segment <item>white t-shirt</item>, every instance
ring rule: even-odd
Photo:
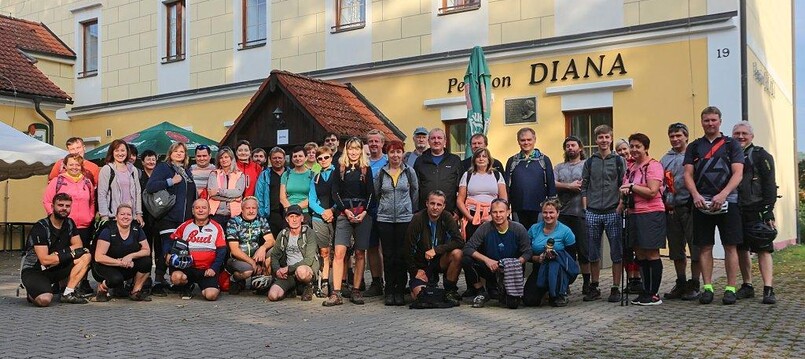
[[[465,172],[460,181],[459,187],[467,187],[467,198],[471,198],[479,202],[486,203],[491,203],[491,201],[498,197],[498,184],[505,184],[502,174],[498,180],[493,173],[475,173],[471,176],[469,186],[467,183],[467,173]],[[473,205],[468,206],[468,210],[474,210],[475,206]]]

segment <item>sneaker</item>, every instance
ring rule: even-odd
[[[597,285],[591,285],[590,284],[588,293],[584,296],[583,301],[587,302],[588,301],[592,301],[599,300],[601,297],[601,292]]]
[[[704,290],[700,295],[699,300],[700,304],[711,304],[714,298],[714,294],[713,291]]]
[[[451,291],[447,291],[445,297],[446,301],[456,307],[461,305],[461,297],[458,293],[457,290],[449,290]]]
[[[328,299],[322,302],[322,306],[329,307],[343,304],[343,301],[340,294],[339,295],[338,291],[333,291],[328,298]]]
[[[352,292],[349,285],[342,284],[341,295],[341,297],[346,298],[350,298],[352,293]]]
[[[478,289],[475,288],[470,286],[467,290],[462,293],[462,298],[474,298],[479,293]]]
[[[729,291],[725,291],[722,299],[722,303],[725,305],[731,305],[736,303],[737,301],[737,297],[735,292]]]
[[[308,284],[304,286],[301,296],[301,301],[311,301],[313,297],[313,292],[314,292],[312,284]]]
[[[686,286],[685,292],[681,298],[684,301],[690,301],[699,299],[701,294],[699,288],[700,286],[699,281],[691,279],[687,281]]]
[[[95,296],[95,302],[109,302],[111,298],[109,295],[108,291],[97,291],[96,295]]]
[[[776,298],[773,289],[769,289],[768,291],[764,290],[764,292],[762,302],[764,304],[775,304],[776,302]]]
[[[193,293],[194,285],[191,284],[183,286],[180,291],[180,295],[181,299],[185,300],[189,300],[193,298]]]
[[[229,289],[228,293],[231,295],[237,295],[241,293],[245,288],[245,281],[231,280]]]
[[[480,291],[479,294],[474,297],[473,300],[472,308],[483,308],[485,304],[489,299],[489,297],[487,293],[483,291]]]
[[[677,282],[670,292],[664,293],[663,298],[667,300],[681,299],[685,293],[687,289],[687,282],[681,282],[677,281]]]
[[[388,291],[387,291],[385,295],[384,301],[384,305],[387,306],[394,306],[396,305],[394,295]]]
[[[361,305],[365,304],[365,302],[363,298],[363,295],[361,291],[357,289],[353,289],[350,299],[350,302],[357,305]]]
[[[662,301],[658,295],[644,295],[638,303],[632,303],[637,305],[646,306],[651,306],[658,305],[662,304]]]
[[[151,289],[151,294],[155,296],[162,297],[168,296],[165,288],[165,284],[161,282],[155,282],[152,288]]]
[[[645,296],[645,295],[641,293],[636,297],[634,299],[630,300],[630,303],[633,305],[639,305],[641,301]]]
[[[373,281],[371,285],[369,287],[363,294],[364,297],[374,297],[383,295],[383,285],[377,281]]]
[[[141,290],[139,291],[133,292],[129,295],[129,299],[133,301],[142,301],[149,302],[152,300],[145,292]]]
[[[78,295],[77,295],[76,291],[66,295],[62,295],[60,300],[62,303],[77,304],[85,304],[89,303],[89,300]]]
[[[755,291],[754,287],[750,284],[749,283],[745,283],[741,285],[741,286],[735,294],[738,300],[739,299],[744,299],[753,298],[755,295]]]
[[[642,282],[639,278],[629,279],[626,290],[628,291],[628,294],[641,294],[643,291],[643,287]]]
[[[404,306],[405,304],[405,300],[404,293],[402,292],[397,293],[393,294],[393,299],[395,307],[396,306]]]
[[[87,279],[84,279],[76,289],[77,295],[78,295],[84,298],[89,298],[95,295],[95,291],[92,287]]]
[[[620,291],[617,287],[613,287],[608,298],[608,302],[613,303],[620,302],[621,300],[621,295]]]
[[[567,296],[559,294],[556,298],[550,298],[549,301],[550,305],[554,307],[565,307],[568,305],[569,301],[567,297]]]

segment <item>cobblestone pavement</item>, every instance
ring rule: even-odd
[[[122,299],[84,305],[55,304],[49,308],[35,308],[14,295],[18,280],[19,253],[0,253],[0,325],[5,329],[0,337],[0,356],[9,358],[36,357],[122,357],[153,358],[167,356],[176,358],[227,357],[357,357],[390,358],[424,357],[431,358],[569,357],[634,358],[702,357],[805,358],[805,301],[800,293],[791,293],[783,287],[777,289],[778,305],[761,305],[758,298],[740,301],[736,306],[720,305],[720,288],[716,294],[716,303],[707,306],[688,302],[668,301],[657,307],[621,306],[603,301],[581,302],[580,283],[573,284],[570,306],[563,308],[523,308],[512,310],[490,305],[480,310],[467,305],[447,310],[410,310],[405,307],[385,307],[379,298],[369,299],[363,307],[347,303],[339,307],[325,309],[315,297],[312,303],[291,299],[276,303],[248,294],[233,296],[224,293],[218,302],[207,302],[197,297],[188,301],[173,295],[146,303]],[[673,280],[671,261],[664,261],[665,279],[662,291],[670,290]],[[723,276],[723,264],[716,260],[716,276]],[[602,281],[602,289],[610,284]],[[723,289],[723,280],[716,284]]]

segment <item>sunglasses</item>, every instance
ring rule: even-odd
[[[687,130],[687,126],[685,124],[681,123],[676,123],[672,124],[669,126],[669,130],[683,129]]]
[[[207,145],[202,145],[204,144],[196,146],[196,151],[201,150],[205,150],[210,151],[210,147]]]
[[[323,155],[325,156],[321,156],[317,157],[318,162],[319,161],[322,161],[330,159],[332,157],[329,155]]]

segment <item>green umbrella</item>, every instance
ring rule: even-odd
[[[218,151],[218,141],[207,138],[184,129],[168,122],[164,122],[157,125],[129,135],[122,138],[126,143],[134,145],[138,150],[139,154],[148,149],[155,151],[159,157],[163,155],[167,152],[170,145],[176,142],[182,142],[186,144],[188,148],[188,155],[194,155],[195,148],[199,145],[208,145],[213,153]],[[109,144],[105,144],[86,153],[85,158],[89,160],[98,160],[104,158],[108,150]]]
[[[475,46],[472,50],[468,67],[464,77],[466,102],[468,111],[467,116],[467,124],[465,153],[468,158],[472,155],[470,144],[470,140],[473,135],[481,133],[487,135],[490,120],[491,110],[491,74],[482,49],[480,46]]]

